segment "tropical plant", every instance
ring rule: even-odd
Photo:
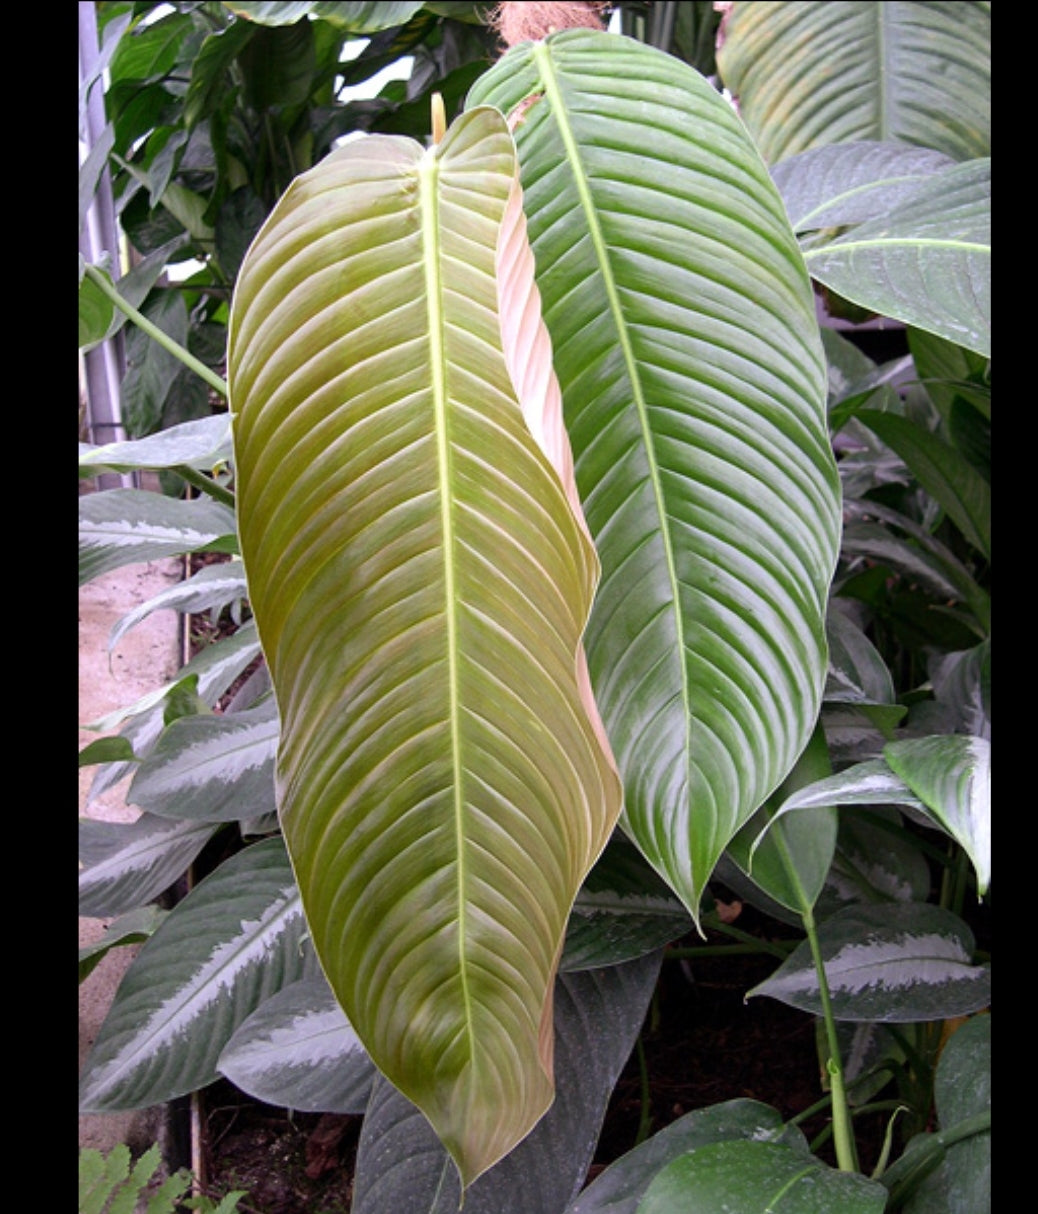
[[[983,1209],[989,1170],[989,970],[970,923],[990,894],[990,539],[989,6],[985,4],[733,4],[710,77],[674,46],[678,8],[713,30],[712,5],[657,6],[649,43],[584,27],[521,42],[475,78],[454,121],[433,98],[429,141],[371,128],[295,175],[259,228],[235,275],[226,349],[230,409],[81,454],[81,475],[146,468],[178,473],[188,496],[112,489],[82,496],[81,579],[164,554],[213,551],[227,555],[120,623],[113,644],[151,610],[230,613],[237,626],[146,699],[92,725],[105,736],[84,753],[101,791],[132,772],[133,826],[81,822],[81,913],[116,917],[111,943],[151,933],[128,971],[81,1078],[85,1112],[155,1105],[224,1077],[274,1105],[364,1114],[353,1201],[356,1214],[406,1207],[538,1212],[715,1210],[720,1186],[746,1210],[766,1210],[781,1192],[796,1210]],[[635,1043],[670,945],[731,929],[713,907],[718,885],[764,911],[790,934],[781,965],[752,991],[815,1016],[835,1168],[775,1109],[740,1099],[685,1115],[584,1183],[609,1094]],[[831,327],[811,283],[833,313],[852,308],[899,325],[906,352],[880,364]],[[235,46],[302,7],[319,22],[371,5],[230,5]],[[104,305],[86,337],[103,335],[108,308],[149,325],[100,268],[84,265],[82,300]],[[867,1110],[892,1108],[887,1146],[870,1177],[860,1171],[853,1120]],[[209,872],[154,925],[140,914],[206,850]]]

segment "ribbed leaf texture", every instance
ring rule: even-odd
[[[893,140],[938,150],[960,161],[990,154],[991,61],[991,4],[972,0],[859,0],[824,3],[802,0],[780,3],[756,0],[733,5],[717,63],[724,83],[737,96],[741,114],[769,164],[814,147],[860,140]]]
[[[253,244],[239,278],[230,329],[229,366],[242,549],[252,602],[282,721],[277,773],[279,812],[315,945],[336,996],[376,1065],[428,1117],[468,1184],[527,1134],[552,1101],[552,985],[570,906],[619,815],[621,786],[591,696],[580,644],[599,569],[567,468],[568,448],[523,227],[514,144],[500,113],[485,108],[462,116],[430,150],[402,137],[372,136],[338,150],[291,185]]]
[[[593,687],[625,784],[625,827],[695,916],[704,886],[730,838],[788,774],[815,724],[825,672],[824,609],[840,533],[839,484],[825,425],[825,367],[807,274],[786,214],[763,162],[731,107],[694,69],[663,53],[623,37],[590,31],[569,31],[514,48],[475,85],[468,104],[493,103],[514,122],[531,240],[584,510],[602,562],[602,579],[586,639]]]

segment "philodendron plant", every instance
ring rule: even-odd
[[[291,183],[252,242],[234,287],[227,356],[229,413],[81,454],[81,470],[171,468],[202,492],[182,501],[132,489],[83,496],[82,578],[155,556],[213,550],[229,554],[121,622],[113,643],[150,610],[234,611],[237,630],[192,659],[169,686],[95,726],[108,735],[87,752],[103,789],[132,771],[133,827],[82,822],[81,913],[118,917],[107,943],[143,939],[81,1077],[84,1112],[149,1106],[201,1088],[222,1074],[260,1099],[298,1109],[364,1113],[353,1208],[359,1214],[396,1209],[554,1212],[716,1210],[723,1191],[743,1210],[930,1210],[968,1174],[987,1183],[987,967],[979,962],[962,900],[989,892],[988,487],[981,442],[990,416],[984,238],[988,160],[884,137],[805,148],[769,171],[762,145],[713,83],[671,53],[586,28],[518,44],[479,79],[451,125],[434,103],[429,141],[375,134],[345,144]],[[741,1099],[686,1115],[583,1186],[609,1094],[636,1041],[668,943],[723,927],[709,888],[718,879],[803,937],[755,991],[817,1016],[836,1169],[770,1107]],[[818,324],[811,282],[908,325],[910,355],[880,368]],[[852,1117],[893,1081],[919,1133],[897,1160],[860,1173]],[[236,844],[172,909],[144,914],[218,833]],[[96,267],[83,268],[91,296],[147,325]],[[938,250],[940,281],[900,274]],[[945,1021],[970,1016],[936,1062]],[[775,5],[735,5],[735,24]]]

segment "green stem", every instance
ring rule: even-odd
[[[812,909],[805,905],[803,919],[818,979],[822,1014],[829,1054],[825,1064],[831,1087],[834,1146],[838,1168],[843,1171],[859,1172],[858,1156],[852,1129],[834,1016],[832,1010],[831,1000]]]
[[[729,924],[724,923],[712,916],[704,916],[704,924],[714,930],[744,944],[754,946],[757,951],[768,953],[777,957],[781,960],[785,960],[797,943],[792,941],[788,946],[763,939]]]
[[[103,274],[91,265],[85,265],[84,270],[85,274],[111,302],[144,332],[200,377],[226,400],[229,390],[225,381],[171,338],[123,298]]]
[[[649,1137],[651,1132],[651,1093],[646,1056],[641,1035],[639,1035],[636,1045],[639,1064],[641,1093],[641,1110],[635,1145],[639,1145]]]
[[[929,1134],[885,1171],[879,1181],[888,1188],[890,1195],[885,1209],[892,1211],[899,1209],[924,1180],[942,1161],[948,1148],[955,1143],[990,1131],[990,1109],[965,1119],[948,1129]]]
[[[204,474],[186,465],[176,465],[171,470],[178,475],[186,482],[213,498],[233,508],[236,500],[234,494]]]

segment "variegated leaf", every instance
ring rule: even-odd
[[[295,1110],[347,1114],[364,1113],[376,1071],[322,974],[295,981],[259,1006],[237,1029],[219,1056],[218,1069],[241,1090],[266,1103]]]
[[[282,840],[275,838],[253,845],[224,863],[181,900],[137,954],[117,990],[80,1075],[80,1111],[85,1113],[132,1109],[168,1102],[176,1097],[199,1089],[216,1080],[218,1055],[239,1024],[269,996],[306,973],[309,964],[303,944],[306,928],[299,895]]]
[[[127,792],[128,801],[154,814],[173,818],[215,822],[253,818],[275,811],[274,766],[279,734],[276,706],[270,700],[257,708],[226,715],[199,714],[180,718],[166,727],[151,753],[140,763]]]
[[[235,514],[226,505],[207,499],[183,501],[144,490],[114,489],[81,496],[79,506],[79,580],[82,585],[108,572],[129,565],[202,550],[233,552],[237,548]]]
[[[835,1018],[842,1020],[894,1023],[936,1020],[968,1014],[988,1006],[991,996],[989,967],[972,964],[974,941],[970,929],[959,917],[937,906],[923,903],[900,903],[887,905],[850,907],[838,912],[818,926],[818,939]],[[809,943],[804,941],[772,975],[746,995],[766,995],[816,1015],[823,1013],[817,974]]]
[[[122,638],[142,621],[157,610],[175,610],[185,614],[198,614],[240,603],[246,592],[244,574],[239,560],[205,566],[190,577],[167,588],[120,618],[111,630],[108,641],[109,650],[114,650]]]
[[[991,824],[990,741],[984,737],[953,735],[897,740],[884,747],[884,757],[890,766],[920,800],[928,812],[961,844],[973,863],[980,894],[985,893],[990,882],[991,866]]]
[[[172,821],[143,813],[134,823],[118,823],[86,819],[80,819],[79,915],[90,917],[106,917],[121,914],[152,901],[181,877],[217,829],[214,824]]]

